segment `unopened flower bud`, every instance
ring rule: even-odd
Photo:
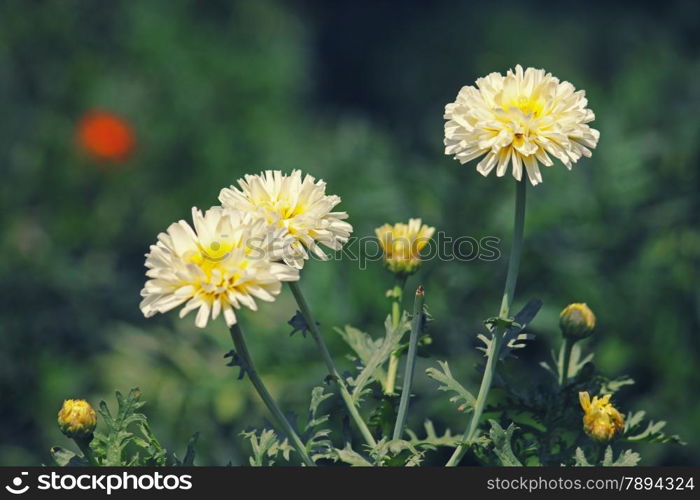
[[[436,228],[422,224],[421,219],[410,219],[408,224],[399,223],[392,225],[386,224],[374,230],[384,253],[384,262],[388,269],[394,274],[407,276],[415,273],[422,264],[421,251],[429,242]]]
[[[89,438],[93,433],[96,426],[96,414],[94,410],[88,402],[84,400],[77,400],[69,399],[64,401],[63,405],[58,414],[58,424],[61,431],[69,438]]]
[[[588,436],[597,441],[606,442],[612,439],[624,429],[624,418],[620,413],[610,402],[611,395],[607,394],[600,398],[594,396],[592,401],[588,392],[580,392],[579,395],[580,404],[584,412],[583,421],[583,426],[584,430]]]
[[[590,336],[593,332],[596,322],[596,317],[589,307],[584,303],[572,303],[562,310],[560,314],[560,327],[564,336],[576,340],[584,339]]]

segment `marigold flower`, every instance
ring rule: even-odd
[[[583,426],[584,430],[592,439],[605,442],[610,440],[622,431],[624,427],[624,418],[620,413],[610,402],[611,394],[607,394],[600,398],[594,396],[592,401],[588,392],[579,392],[579,398],[581,406],[584,412],[583,421]]]
[[[127,158],[134,148],[135,143],[134,134],[130,125],[122,119],[110,113],[103,111],[93,111],[86,114],[80,121],[77,128],[78,139],[81,146],[88,154],[99,160],[121,161]]]
[[[321,244],[333,250],[340,250],[352,232],[352,226],[343,220],[348,217],[347,212],[333,212],[333,208],[340,203],[341,197],[334,195],[325,195],[326,183],[309,175],[302,177],[301,171],[295,169],[289,176],[277,170],[264,172],[258,175],[246,175],[244,179],[238,181],[239,187],[224,188],[218,197],[224,207],[248,212],[264,220],[272,227],[285,228],[292,237],[282,258],[287,264],[299,269],[303,268],[304,260],[308,260],[310,251],[322,260],[329,258],[318,244]]]
[[[68,399],[63,402],[62,407],[58,414],[58,424],[61,431],[69,438],[89,438],[93,433],[96,426],[96,414],[94,410],[87,401],[80,399]]]
[[[596,317],[590,308],[584,303],[572,303],[562,310],[560,314],[560,326],[564,335],[565,336],[576,340],[580,340],[586,338],[592,334],[596,324]]]
[[[569,168],[583,156],[589,157],[599,138],[599,132],[586,125],[595,119],[594,113],[586,107],[588,103],[583,90],[577,91],[570,82],[562,81],[541,69],[523,68],[518,64],[514,70],[509,70],[505,76],[495,72],[477,80],[475,86],[463,86],[455,101],[445,106],[445,154],[452,155],[463,164],[476,158],[484,156],[477,166],[477,171],[486,177],[495,167],[497,176],[504,176],[511,163],[513,176],[520,182],[524,165],[531,183],[536,185],[543,181],[538,164],[552,166],[552,155]]]
[[[299,280],[298,270],[273,260],[279,259],[290,238],[284,229],[270,230],[265,223],[240,212],[214,207],[203,213],[196,208],[192,209],[193,228],[183,220],[171,225],[166,232],[159,234],[157,243],[151,246],[145,262],[149,279],[140,294],[143,298],[140,307],[146,317],[165,312],[185,303],[180,312],[181,319],[192,310],[198,310],[195,321],[196,327],[205,328],[209,318],[216,319],[222,312],[228,327],[236,323],[235,309],[245,306],[253,310],[257,309],[255,298],[265,301],[272,301],[281,292],[281,282]]]
[[[420,251],[427,245],[434,233],[435,228],[422,223],[421,218],[409,219],[408,224],[399,223],[392,225],[386,224],[375,229],[375,233],[384,252],[384,261],[390,271],[399,274],[412,274],[420,267],[421,263]]]

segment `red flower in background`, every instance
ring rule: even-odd
[[[98,160],[122,161],[126,159],[134,148],[135,140],[133,131],[128,122],[106,111],[95,110],[87,113],[82,117],[77,127],[77,136],[81,147],[89,154]]]

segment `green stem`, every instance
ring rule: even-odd
[[[336,381],[341,395],[351,416],[367,444],[375,448],[377,443],[363,419],[354,403],[343,378],[338,371],[330,353],[323,339],[317,324],[314,319],[310,309],[297,282],[288,282],[290,288],[293,294],[308,327],[320,351],[330,376]]]
[[[475,437],[491,386],[497,363],[501,346],[502,336],[505,331],[505,327],[498,325],[494,334],[487,357],[487,361],[471,421],[463,436],[462,442],[455,450],[445,466],[457,466],[469,447],[471,440]],[[508,319],[516,285],[523,243],[525,215],[527,179],[523,179],[517,182],[514,222],[514,233],[503,296],[499,313],[499,318],[504,320]]]
[[[405,284],[407,279],[405,275],[396,275],[396,283],[392,291],[392,295],[393,299],[392,304],[392,326],[395,331],[398,328],[401,317],[401,306]],[[395,393],[396,378],[399,364],[399,356],[392,352],[388,366],[385,388],[385,394],[390,395]]]
[[[244,365],[243,368],[264,403],[272,414],[278,425],[289,439],[296,450],[300,455],[304,463],[308,466],[314,466],[316,465],[310,457],[303,443],[268,391],[258,374],[248,350],[241,330],[239,324],[234,324],[230,329],[231,336],[237,354],[241,359]]]
[[[409,346],[404,374],[404,378],[400,402],[392,439],[397,441],[401,437],[406,420],[410,398],[411,389],[414,373],[418,339],[423,327],[423,310],[425,295],[423,287],[419,286],[415,294],[413,313]]]
[[[575,342],[567,337],[565,336],[563,346],[563,354],[562,367],[560,377],[560,386],[563,387],[568,380],[569,367],[571,356],[573,346]]]
[[[92,433],[89,437],[85,438],[79,438],[77,437],[73,438],[78,447],[81,451],[88,462],[93,466],[97,466],[99,465],[93,451],[90,447],[90,443],[93,438]]]

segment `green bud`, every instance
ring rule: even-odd
[[[584,303],[572,303],[562,310],[560,314],[560,327],[564,336],[573,340],[580,340],[589,337],[593,332],[596,322],[596,317],[589,307]]]

